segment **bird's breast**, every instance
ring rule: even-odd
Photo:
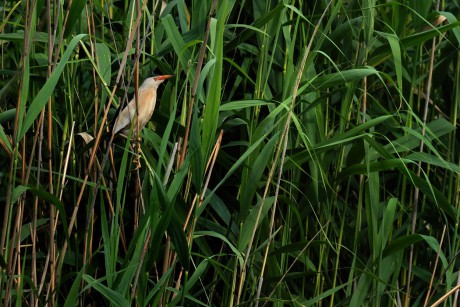
[[[150,119],[152,115],[155,108],[156,100],[156,95],[155,90],[147,90],[139,93],[139,113],[138,111],[141,126],[143,127]]]

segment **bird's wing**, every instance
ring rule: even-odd
[[[134,99],[132,99],[129,103],[120,113],[116,119],[112,132],[112,134],[115,134],[126,127],[131,123],[131,121],[135,114],[135,108],[136,108]]]

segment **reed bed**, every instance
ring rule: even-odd
[[[301,0],[113,1],[27,1],[2,1],[0,29],[0,196],[1,202],[0,297],[4,306],[73,306],[77,305],[148,306],[365,306],[456,306],[460,282],[459,239],[460,148],[458,126],[460,75],[460,6],[458,1]],[[160,86],[155,114],[138,138],[105,138],[117,110],[133,98],[143,79],[154,74],[175,74]],[[85,131],[97,138],[87,144],[80,133]]]

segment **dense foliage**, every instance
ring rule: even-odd
[[[460,280],[459,239],[460,147],[457,133],[460,83],[460,54],[459,1],[416,0],[242,1],[222,0],[192,1],[27,1],[3,1],[0,28],[0,195],[1,199],[0,296],[4,305],[83,305],[146,306],[171,305],[223,306],[248,305],[411,306],[441,302],[455,307]],[[175,74],[160,86],[156,110],[150,123],[143,129],[140,140],[106,136],[117,110],[132,99],[143,79],[154,74]],[[78,133],[87,131],[97,138],[87,144]]]

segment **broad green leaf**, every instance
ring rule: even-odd
[[[70,8],[67,14],[68,14],[66,27],[64,37],[66,37],[70,34],[78,20],[81,19],[85,20],[86,19],[82,16],[82,12],[85,6],[85,1],[72,1],[71,4]]]
[[[79,296],[79,292],[81,284],[81,280],[83,276],[83,269],[81,269],[76,276],[76,277],[73,281],[72,285],[67,296],[65,300],[64,307],[72,307],[76,306],[76,302],[78,302]]]
[[[191,126],[191,130],[189,148],[188,153],[190,157],[190,161],[192,177],[192,182],[194,186],[197,191],[201,191],[202,189],[205,166],[203,155],[201,150],[202,142],[200,134],[200,121],[198,117],[198,110],[195,105],[193,112],[193,117]]]
[[[166,191],[164,189],[163,184],[160,180],[159,176],[155,173],[153,173],[153,192],[157,198],[157,200],[160,204],[162,210],[160,216],[159,220],[157,224],[152,224],[155,220],[155,216],[152,216],[151,224],[152,230],[152,242],[160,242],[169,226],[172,216],[174,213],[174,203],[169,198]],[[155,259],[160,251],[159,246],[155,245],[151,256]],[[152,214],[156,214],[156,212],[152,212]]]
[[[30,189],[29,187],[21,185],[20,185],[16,187],[15,187],[12,194],[11,199],[11,203],[14,204],[18,201],[19,197],[25,193],[26,191]]]
[[[12,108],[12,109],[7,110],[1,113],[0,114],[0,124],[4,124],[6,122],[13,122],[15,117],[16,112],[16,108]]]
[[[447,161],[429,153],[421,152],[414,152],[410,154],[406,157],[406,158],[416,162],[422,162],[430,165],[434,165],[459,174],[460,174],[460,167],[457,165],[453,163]]]
[[[167,38],[171,43],[176,53],[181,64],[184,69],[188,66],[188,61],[193,60],[190,51],[186,47],[186,43],[179,32],[176,25],[175,21],[171,15],[168,15],[162,18],[162,24],[167,34]]]
[[[351,282],[348,282],[327,290],[309,300],[300,300],[300,303],[304,306],[317,306],[318,303],[322,301],[328,297],[341,290],[349,284]]]
[[[131,286],[133,285],[135,276],[138,270],[140,265],[145,265],[145,262],[141,264],[140,261],[149,228],[149,223],[144,223],[141,227],[137,227],[136,232],[140,232],[138,239],[134,241],[135,247],[132,251],[127,258],[128,262],[123,266],[122,271],[119,278],[117,278],[117,282],[119,279],[119,282],[116,287],[116,292],[123,295],[124,297],[128,297],[130,294]]]
[[[193,273],[188,281],[184,284],[183,289],[182,288],[183,293],[189,293],[190,289],[198,282],[200,281],[209,263],[207,259],[205,259],[199,263],[196,267]],[[175,298],[171,300],[170,305],[173,306],[178,304],[181,299],[182,294],[177,294]]]
[[[258,228],[260,224],[264,219],[274,202],[274,197],[267,197],[264,202],[260,217],[256,225],[257,216],[259,212],[262,205],[262,198],[259,197],[256,205],[252,209],[245,220],[241,228],[239,237],[237,247],[239,251],[245,251],[251,239],[253,232],[254,228]]]
[[[273,19],[277,17],[282,11],[286,9],[284,3],[280,2],[277,6],[263,16],[256,19],[252,25],[248,28],[244,30],[240,33],[227,44],[225,46],[224,50],[225,54],[231,52],[239,45],[245,42],[255,34],[258,33],[250,29],[257,28],[261,28],[271,21]]]
[[[265,144],[258,154],[256,160],[250,167],[247,180],[246,182],[242,183],[241,187],[240,206],[241,210],[240,215],[243,218],[245,218],[253,201],[256,192],[259,187],[253,183],[256,182],[261,182],[262,177],[264,173],[271,165],[268,165],[271,158],[273,154],[273,149],[275,145],[278,140],[278,132]]]
[[[445,269],[448,264],[448,262],[442,250],[439,251],[439,243],[434,237],[430,236],[415,234],[407,235],[396,239],[391,242],[384,250],[382,254],[383,258],[406,249],[412,245],[418,244],[421,241],[425,241],[435,254],[437,254],[440,252],[440,259]]]
[[[348,70],[341,71],[325,75],[319,76],[313,80],[306,82],[309,83],[309,90],[314,90],[325,89],[348,83],[359,81],[366,77],[371,75],[378,74],[378,71],[371,67],[364,68],[360,68]],[[303,86],[306,83],[302,83]]]
[[[169,187],[167,193],[168,199],[173,201],[174,202],[183,184],[188,172],[189,167],[189,163],[187,159],[182,165],[180,169],[178,170],[174,176],[172,181],[169,185]]]
[[[393,116],[387,115],[386,116],[382,116],[369,120],[362,124],[358,125],[347,131],[343,133],[337,135],[323,142],[317,144],[312,148],[307,149],[295,154],[289,158],[286,162],[286,169],[292,168],[295,164],[300,165],[311,159],[309,152],[313,150],[318,154],[318,153],[336,148],[341,145],[345,145],[353,140],[361,138],[365,136],[365,131],[391,118]]]
[[[64,54],[50,77],[39,92],[32,102],[28,109],[27,114],[22,125],[22,129],[18,135],[18,141],[21,140],[31,127],[33,123],[38,116],[42,109],[48,101],[49,98],[53,93],[56,85],[59,80],[62,73],[74,49],[80,40],[87,36],[87,34],[81,34],[74,37],[69,44]]]
[[[197,217],[200,216],[203,211],[206,207],[211,198],[211,197],[222,184],[241,166],[247,158],[259,145],[263,140],[265,138],[260,138],[238,158],[238,159],[230,168],[227,173],[224,177],[209,194],[206,195],[205,199],[201,205],[197,210],[196,215]]]
[[[172,215],[171,219],[173,220],[169,223],[168,228],[168,233],[170,236],[179,260],[183,268],[188,271],[189,269],[190,257],[188,244],[185,233],[184,233],[182,224],[181,224],[179,219],[178,219],[177,215]]]
[[[0,36],[0,40],[11,41],[15,41],[22,42],[24,39],[24,31],[22,30],[18,30],[17,32],[13,33],[1,33]],[[33,36],[32,37],[33,41],[37,42],[46,43],[48,42],[48,34],[44,32],[35,32]]]
[[[415,134],[408,134],[395,140],[384,146],[384,150],[389,154],[404,152],[407,152],[419,146],[420,146],[420,138],[417,138]],[[427,124],[427,133],[425,136],[425,140],[430,140],[430,141],[445,135],[455,130],[455,128],[453,125],[443,118],[439,118]],[[382,155],[374,149],[369,152],[369,160],[373,160]],[[421,129],[417,128],[415,131],[420,135]]]
[[[86,288],[92,288],[99,292],[106,300],[110,302],[116,306],[122,307],[124,306],[128,307],[131,306],[130,302],[121,295],[121,294],[114,290],[107,287],[107,286],[103,285],[101,281],[97,280],[92,277],[88,275],[84,274],[82,277],[87,284]]]
[[[162,289],[166,288],[166,285],[174,269],[173,265],[163,274],[159,280],[148,294],[146,298],[146,304],[149,304],[151,300],[155,300],[155,296],[161,296],[162,292],[158,292]],[[158,304],[153,304],[149,306],[155,306]]]
[[[391,49],[393,58],[394,67],[396,74],[398,87],[400,92],[403,92],[403,79],[402,73],[403,69],[401,53],[400,44],[398,37],[395,35],[376,31],[377,33],[387,39]]]
[[[379,231],[380,242],[382,250],[387,244],[390,235],[393,228],[394,218],[398,202],[397,198],[391,198],[388,202],[386,207],[385,210],[383,218]]]
[[[41,188],[37,188],[30,186],[19,185],[13,190],[12,197],[12,203],[16,202],[21,195],[25,192],[28,191],[37,197],[45,202],[55,206],[58,211],[59,211],[60,215],[59,217],[62,223],[64,233],[66,240],[69,240],[67,223],[66,212],[62,203],[56,196]]]
[[[223,68],[223,50],[224,24],[226,17],[229,12],[227,10],[228,1],[221,1],[219,9],[219,18],[215,24],[215,30],[210,32],[216,32],[215,33],[214,41],[211,33],[211,40],[214,44],[213,53],[216,61],[211,76],[210,87],[208,90],[204,112],[203,116],[202,131],[201,151],[204,159],[207,160],[216,139],[216,133],[219,109],[221,102],[221,92]]]
[[[111,83],[111,56],[110,51],[106,44],[102,43],[98,43],[94,46],[96,46],[97,58],[98,67],[104,82],[102,91],[101,96],[101,101],[104,102],[107,96],[107,92],[104,88]]]
[[[241,269],[244,260],[240,251],[224,236],[216,232],[210,231],[196,231],[194,235],[195,238],[200,237],[214,237],[219,239],[226,243],[230,248],[237,258],[239,264]]]
[[[348,167],[341,172],[340,176],[347,176],[361,174],[366,174],[369,172],[379,172],[387,170],[393,170],[398,167],[403,167],[407,164],[414,163],[411,159],[399,159],[395,158],[395,159],[382,160],[368,163],[366,164],[358,164],[352,165]]]
[[[450,12],[444,12],[442,11],[438,13],[443,16],[448,20],[449,24],[459,24],[459,23],[456,17]],[[457,46],[460,46],[460,31],[459,27],[454,27],[452,30],[457,40]]]
[[[455,22],[457,23],[450,24],[411,35],[401,39],[400,40],[402,47],[405,49],[416,46],[416,45],[420,45],[429,40],[459,26],[460,22]],[[370,55],[373,57],[369,59],[368,64],[375,67],[387,59],[392,54],[391,47],[387,43],[375,49],[375,51]]]
[[[23,224],[21,232],[21,235],[20,242],[22,242],[31,235],[31,232],[33,228],[33,222],[29,222],[31,223]],[[49,220],[49,218],[43,218],[41,219],[37,219],[36,224],[36,226],[37,228],[41,226],[46,224]]]
[[[223,104],[219,107],[219,111],[236,111],[241,110],[245,108],[256,107],[271,105],[273,105],[273,103],[261,100],[243,100],[239,101],[235,101],[229,102]]]

